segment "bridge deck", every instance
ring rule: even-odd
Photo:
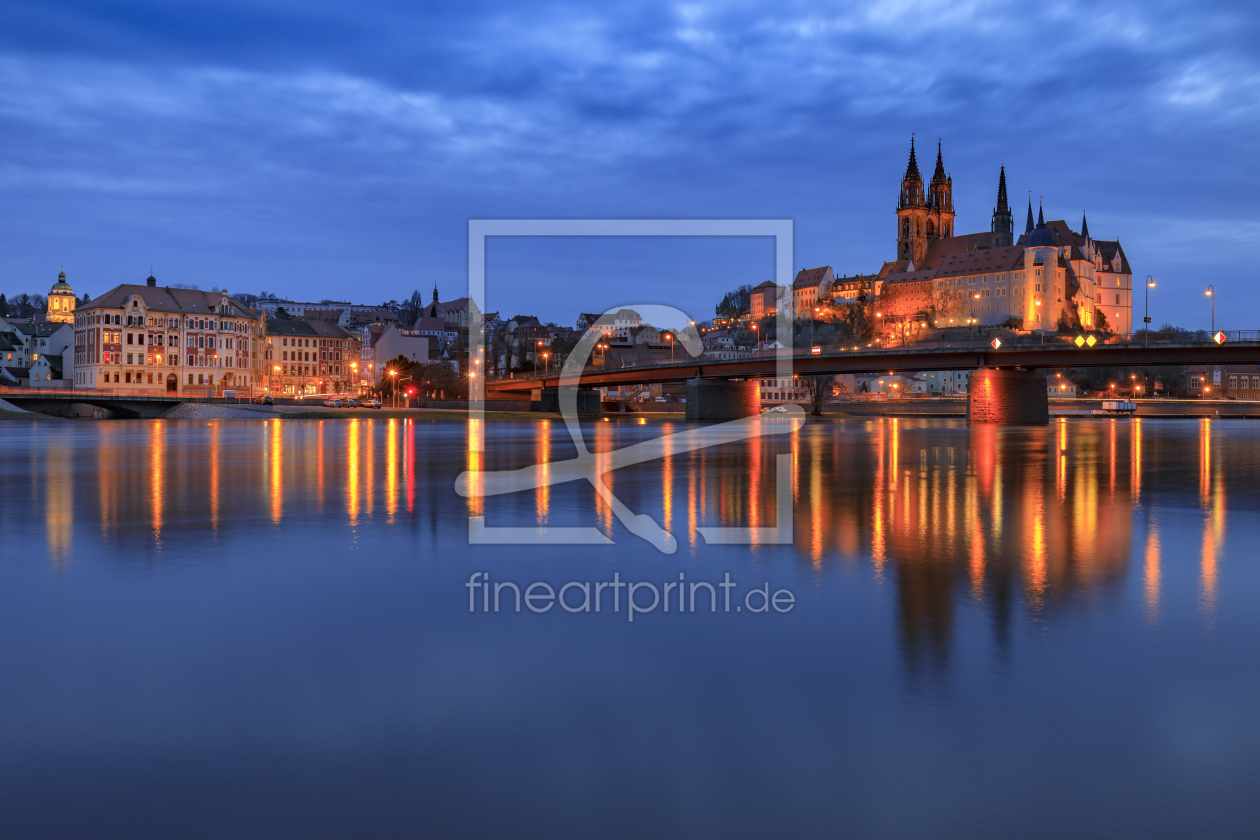
[[[913,345],[891,350],[862,350],[816,354],[796,352],[791,360],[794,374],[893,373],[991,368],[1045,369],[1083,367],[1128,367],[1181,364],[1260,364],[1260,340],[1248,342],[1161,344],[1145,347],[1139,344],[1103,344],[1079,347],[1062,343],[1044,346],[1024,344],[996,349],[986,344],[968,344],[964,346],[933,346]],[[686,361],[610,371],[589,369],[582,374],[580,384],[587,387],[673,382],[697,378],[771,378],[777,375],[777,359],[772,353],[761,357],[724,361]],[[485,382],[487,395],[558,387],[559,375],[522,379],[492,379]]]

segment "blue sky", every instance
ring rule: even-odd
[[[1157,277],[1152,316],[1190,326],[1207,326],[1206,283],[1218,290],[1217,326],[1260,328],[1253,256],[1259,243],[1257,138],[1260,132],[1260,14],[1253,5],[1202,3],[610,3],[188,2],[42,2],[0,4],[0,291],[46,291],[63,263],[72,285],[93,294],[155,271],[159,279],[308,299],[389,300],[438,285],[445,300],[462,294],[466,275],[466,222],[469,217],[738,217],[795,219],[795,267],[831,264],[839,274],[874,270],[894,253],[894,205],[912,131],[921,139],[921,165],[929,176],[938,136],[954,181],[958,232],[988,229],[999,164],[1007,165],[1012,200],[1044,195],[1047,216],[1078,224],[1084,208],[1096,237],[1120,237],[1136,273]],[[490,247],[489,308],[571,323],[577,312],[639,302],[668,303],[707,317],[725,289],[773,276],[768,242],[502,242]]]

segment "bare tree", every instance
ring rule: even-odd
[[[829,374],[816,374],[799,377],[798,383],[805,391],[811,401],[811,416],[821,416],[823,404],[826,398],[832,395],[834,384],[834,376]]]
[[[930,304],[930,315],[933,324],[946,319],[960,315],[964,310],[965,291],[961,289],[952,289],[943,284],[933,283],[932,289],[929,296]]]

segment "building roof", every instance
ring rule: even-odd
[[[216,315],[215,310],[225,296],[232,306],[228,317],[258,318],[257,311],[242,304],[223,291],[218,292],[134,284],[121,284],[85,304],[77,306],[79,312],[98,308],[107,309],[120,309],[132,295],[140,297],[149,311],[191,314]]]
[[[930,240],[922,264],[916,265],[916,269],[927,269],[936,267],[950,254],[987,249],[992,240],[992,234],[986,231]]]
[[[66,281],[65,273],[61,271],[57,282],[50,288],[50,294],[68,294],[73,295],[74,293],[72,289]]]
[[[801,269],[792,284],[794,289],[806,288],[819,286],[826,280],[833,277],[831,266],[823,266],[818,268],[806,269]]]
[[[9,324],[17,331],[29,336],[33,336],[39,338],[51,336],[59,330],[70,326],[69,324],[60,322],[38,322],[28,321],[14,322],[10,321]]]
[[[884,283],[884,294],[894,294],[914,283],[932,281],[935,272],[928,269],[922,270],[900,272],[886,276]]]
[[[447,328],[444,319],[440,317],[425,315],[422,314],[415,322],[411,329],[417,331],[431,331],[446,332]]]
[[[1092,240],[1098,249],[1104,261],[1108,263],[1112,262],[1117,254],[1119,254],[1120,260],[1120,273],[1127,274],[1132,274],[1132,270],[1127,260],[1127,258],[1118,240],[1109,241],[1107,240]]]
[[[1018,268],[1023,260],[1023,249],[1015,245],[1002,247],[952,253],[944,256],[937,268],[935,276],[940,277],[1006,272]]]

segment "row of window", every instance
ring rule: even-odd
[[[316,375],[316,365],[288,365],[286,366],[279,366],[278,374],[282,376],[286,375],[293,376],[299,376]],[[323,365],[318,367],[318,373],[321,375],[341,375],[342,371],[340,365]]]
[[[144,327],[155,327],[171,329],[204,329],[234,332],[255,332],[255,325],[245,322],[201,318],[151,317],[140,315],[126,315],[110,313],[89,312],[76,315],[75,322],[77,326],[107,324]]]
[[[344,347],[348,344],[348,340],[342,339],[318,339],[281,337],[281,347],[329,347],[340,348]],[[268,345],[271,345],[273,339],[269,338]]]

